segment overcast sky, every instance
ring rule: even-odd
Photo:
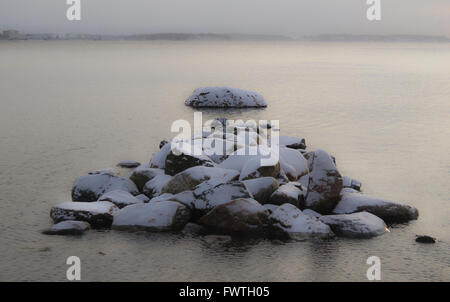
[[[382,20],[369,22],[366,18],[367,0],[81,0],[82,8],[82,21],[71,22],[66,19],[66,0],[0,0],[0,29],[13,28],[32,33],[43,32],[63,33],[72,32],[118,34],[168,32],[262,33],[295,36],[326,33],[377,34],[422,34],[450,36],[450,0],[381,0],[382,10]]]

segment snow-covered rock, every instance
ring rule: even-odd
[[[90,229],[90,225],[88,222],[82,221],[66,220],[55,224],[49,228],[41,232],[44,234],[49,235],[79,235],[83,234],[86,230]]]
[[[113,219],[113,215],[119,210],[113,203],[106,201],[97,201],[95,202],[63,202],[53,206],[50,212],[50,216],[55,223],[68,220],[85,221],[89,223],[94,228],[110,227]]]
[[[285,174],[289,180],[294,181],[298,180],[301,177],[309,173],[308,162],[300,152],[294,149],[283,147],[279,147],[280,164],[280,168]]]
[[[302,212],[303,214],[313,216],[318,218],[322,216],[322,215],[313,210],[309,209],[304,209]]]
[[[362,183],[357,180],[351,178],[347,176],[343,176],[342,178],[343,182],[343,188],[351,188],[358,191],[362,191],[361,190]]]
[[[386,225],[382,219],[372,214],[365,212],[359,212],[351,214],[329,215],[324,215],[318,218],[319,220],[326,224],[328,224],[336,235],[344,237],[355,238],[370,238],[376,236],[381,235],[389,231]]]
[[[121,190],[114,190],[103,194],[103,195],[99,197],[98,201],[107,201],[111,202],[120,208],[134,204],[141,203],[143,203],[143,201],[130,194],[129,192]]]
[[[188,208],[193,209],[196,202],[196,199],[193,193],[193,191],[184,191],[177,194],[168,193],[164,193],[151,199],[148,203],[152,203],[164,201],[176,201],[183,204],[188,207]]]
[[[303,214],[301,210],[291,204],[287,203],[276,208],[269,217],[269,219],[274,227],[278,228],[287,233],[293,238],[314,237],[327,238],[333,236],[333,233],[328,225],[323,223],[313,216]]]
[[[263,207],[269,211],[269,214],[273,213],[276,209],[277,207],[278,209],[279,205],[269,204],[263,204]]]
[[[116,190],[123,190],[128,192],[133,195],[138,195],[139,191],[134,183],[128,179],[108,174],[90,174],[83,176],[79,177],[75,182],[72,189],[72,201],[82,201],[87,202],[96,201],[103,194],[109,191]]]
[[[256,157],[248,160],[243,167],[240,175],[239,180],[245,180],[257,178],[262,177],[277,177],[280,171],[280,162],[278,161],[272,164],[263,164],[260,158]]]
[[[235,199],[244,198],[251,198],[250,194],[245,187],[241,182],[233,182],[229,183],[220,183],[205,190],[200,190],[197,188],[193,191],[196,198],[194,208],[201,211],[204,210],[210,210],[215,207],[219,205],[223,204]],[[200,187],[208,183],[206,182],[199,185]]]
[[[273,192],[278,189],[279,185],[277,180],[272,177],[264,177],[260,178],[252,179],[243,181],[244,184],[247,190],[251,195],[253,199],[257,200],[259,203],[264,204],[268,203]]]
[[[306,147],[306,143],[304,138],[299,138],[287,136],[279,136],[279,145],[294,149],[305,149]]]
[[[316,150],[316,151],[305,154],[305,157],[308,161],[310,171],[309,176],[309,180],[306,199],[306,207],[314,210],[322,214],[329,213],[333,210],[340,198],[340,194],[342,187],[342,178],[333,161],[327,152],[320,150]]]
[[[167,185],[172,178],[172,176],[164,174],[159,174],[145,184],[143,188],[143,192],[147,197],[152,198],[161,194],[162,193],[162,189]]]
[[[195,166],[187,169],[175,175],[163,189],[162,192],[176,194],[185,191],[189,190],[193,190],[196,186],[203,182],[214,178],[223,180],[225,182],[236,180],[240,175],[239,171],[214,167]]]
[[[171,201],[161,201],[161,202],[131,205],[120,210],[115,214],[112,226],[113,229],[122,230],[129,230],[133,231],[137,230],[156,231],[173,231],[182,229],[189,220],[190,216],[189,208],[177,202]]]
[[[288,203],[293,205],[297,207],[304,207],[304,197],[306,193],[302,188],[300,184],[292,182],[282,185],[271,195],[270,200],[270,204],[280,205]]]
[[[211,159],[204,155],[195,155],[194,152],[190,153],[182,153],[178,155],[174,154],[172,151],[167,154],[165,165],[165,173],[172,176],[189,168],[196,166],[215,167],[216,165]]]
[[[268,213],[266,209],[255,200],[250,198],[239,198],[217,206],[200,219],[200,223],[207,226],[220,231],[233,233],[236,232],[250,232],[260,230],[267,221]]]
[[[202,87],[194,90],[194,91],[185,102],[186,105],[194,107],[218,107],[222,108],[235,107],[243,108],[250,107],[266,107],[267,105],[263,97],[258,93],[252,91],[226,87]]]
[[[155,176],[159,175],[164,174],[164,170],[163,169],[155,168],[151,168],[150,169],[148,165],[141,165],[132,171],[129,177],[131,181],[133,181],[136,185],[139,190],[142,190],[144,186],[148,181],[152,180]]]
[[[171,143],[166,143],[155,153],[153,155],[150,162],[149,167],[152,168],[165,169],[165,164],[167,156],[171,151]]]
[[[136,196],[135,197],[145,203],[148,203],[150,201],[150,197],[149,199],[145,194],[140,194]]]
[[[220,168],[236,170],[240,172],[241,172],[246,163],[251,159],[255,158],[259,159],[260,157],[256,155],[249,155],[231,154],[227,159],[221,162],[218,166]]]
[[[139,162],[130,160],[125,160],[127,161],[122,161],[118,163],[118,166],[124,168],[135,168],[139,166],[140,164]]]
[[[382,199],[369,196],[358,193],[343,193],[341,199],[333,211],[336,214],[346,214],[365,211],[373,214],[381,218],[387,223],[401,223],[417,219],[418,217],[418,210],[415,208],[408,205],[400,204],[390,200]]]

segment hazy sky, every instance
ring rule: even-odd
[[[46,32],[63,33],[72,32],[117,34],[167,32],[263,33],[296,36],[325,33],[382,34],[425,34],[450,36],[450,0],[381,0],[382,10],[382,20],[369,22],[366,18],[367,0],[81,0],[82,8],[82,21],[71,22],[66,19],[66,0],[0,0],[0,29],[13,28],[28,32]]]

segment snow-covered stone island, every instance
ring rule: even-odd
[[[260,236],[275,240],[315,238],[325,239],[335,237],[368,238],[389,232],[387,224],[391,226],[418,218],[417,208],[385,199],[367,196],[361,192],[361,182],[340,174],[335,158],[324,150],[307,150],[305,138],[279,136],[276,160],[268,163],[261,160],[264,156],[259,150],[255,155],[241,154],[241,149],[259,146],[261,151],[270,142],[262,136],[267,130],[280,131],[267,126],[263,127],[250,123],[228,126],[225,119],[216,119],[224,127],[215,127],[189,138],[192,146],[200,141],[200,149],[193,153],[186,149],[178,149],[176,140],[163,140],[149,162],[136,166],[138,162],[126,161],[119,164],[128,174],[125,178],[114,169],[96,170],[78,178],[73,185],[72,200],[59,203],[51,207],[50,216],[55,224],[45,234],[79,234],[91,228],[111,228],[118,231],[179,232],[201,235],[205,242],[214,241],[210,235],[215,235],[218,242],[228,242],[227,236]],[[237,127],[246,132],[245,144],[237,140]],[[219,143],[227,142],[219,154],[210,151]],[[194,94],[204,97],[203,90],[198,90]]]
[[[241,108],[256,107],[267,107],[266,101],[261,94],[251,91],[227,87],[203,87],[195,89],[191,96],[185,101],[186,105],[194,107],[220,107],[224,108],[237,107]]]

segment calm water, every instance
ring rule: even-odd
[[[0,42],[0,280],[65,280],[66,258],[74,254],[82,259],[82,280],[171,281],[362,281],[366,280],[366,258],[372,255],[380,256],[382,263],[382,279],[386,281],[417,280],[450,280],[450,44],[376,43],[211,42]],[[416,206],[420,212],[419,220],[391,229],[391,233],[371,240],[347,240],[293,242],[278,246],[263,240],[244,244],[237,241],[227,248],[210,248],[199,239],[175,234],[140,234],[92,230],[80,237],[44,236],[38,231],[50,225],[49,210],[54,203],[70,200],[70,189],[75,178],[91,170],[113,166],[119,161],[129,159],[148,161],[161,139],[170,136],[170,123],[177,118],[193,120],[193,110],[182,103],[195,87],[207,85],[226,85],[258,91],[266,97],[270,107],[264,110],[206,111],[205,118],[224,116],[230,118],[279,119],[283,135],[304,136],[310,148],[322,148],[335,155],[341,173],[361,180],[365,193],[396,200]],[[415,244],[415,233],[437,236],[441,241],[434,245]]]

